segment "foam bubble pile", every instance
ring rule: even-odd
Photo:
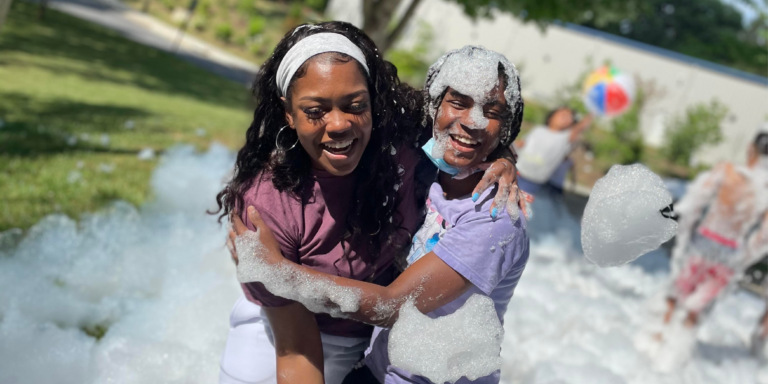
[[[61,215],[49,216],[33,227],[21,241],[0,241],[7,247],[0,249],[0,383],[30,384],[35,383],[83,384],[88,383],[211,383],[217,381],[219,359],[227,336],[229,311],[240,293],[234,274],[235,269],[223,244],[227,232],[205,210],[215,207],[214,197],[234,162],[232,152],[215,144],[206,154],[196,154],[190,146],[171,150],[151,178],[155,201],[138,209],[126,203],[118,203],[98,213],[85,216],[78,222]]]
[[[361,292],[357,289],[337,286],[328,279],[314,278],[298,269],[286,264],[269,264],[258,256],[267,250],[260,241],[258,233],[250,231],[236,238],[235,245],[238,255],[237,278],[241,283],[258,282],[262,283],[268,291],[275,295],[302,303],[309,310],[316,313],[327,313],[335,317],[344,317],[344,312],[350,313],[358,310],[361,296]]]
[[[469,114],[470,120],[462,122],[468,129],[486,129],[490,121],[484,116],[483,106],[494,99],[492,90],[499,85],[499,63],[503,65],[507,77],[512,81],[519,78],[517,70],[504,56],[496,52],[482,49],[474,46],[465,46],[459,49],[450,51],[437,60],[430,68],[427,76],[430,83],[428,91],[429,99],[427,108],[429,115],[438,120],[437,110],[440,103],[440,97],[449,87],[463,95],[471,97],[474,102]],[[450,147],[449,131],[441,133],[435,132],[434,136],[435,142],[431,154],[434,159],[442,159],[446,150]],[[510,84],[505,88],[504,95],[508,105],[514,105],[521,97],[518,84]]]
[[[389,341],[389,356],[392,364],[404,370],[427,377],[434,383],[454,383],[462,377],[472,380],[489,375],[500,368],[502,362],[499,356],[500,345],[503,335],[503,329],[496,313],[493,301],[488,297],[480,295],[473,295],[453,314],[433,319],[421,313],[411,301],[404,303],[400,310],[400,314],[391,331]]]
[[[665,311],[664,298],[669,282],[669,263],[665,249],[656,250],[620,268],[601,268],[584,259],[577,245],[569,246],[562,241],[571,233],[554,231],[537,237],[531,244],[531,256],[504,319],[505,337],[502,346],[502,384],[768,384],[768,364],[749,355],[749,337],[766,305],[762,299],[742,291],[729,295],[717,304],[690,341],[690,335],[672,333],[657,355],[649,345],[657,342],[653,337],[661,328],[661,320]],[[532,206],[540,219],[556,218],[565,207],[558,207],[550,196],[538,196]],[[683,353],[686,346],[694,348],[686,361],[665,372],[656,368],[674,353]],[[579,231],[577,226],[566,231]]]
[[[677,222],[662,215],[662,210],[672,204],[672,197],[660,177],[639,163],[627,166],[614,165],[607,174],[595,184],[584,212],[581,238],[584,254],[589,260],[602,267],[615,266],[625,264],[657,248],[676,234]]]
[[[489,122],[483,113],[483,106],[490,101],[492,89],[499,85],[499,63],[503,63],[508,76],[511,80],[518,78],[515,67],[502,55],[493,51],[478,49],[472,46],[467,46],[449,52],[438,60],[430,69],[429,77],[436,71],[435,77],[429,88],[429,95],[432,100],[437,100],[448,86],[464,95],[472,98],[474,102],[470,115],[473,124],[467,127],[471,129],[485,129]],[[505,90],[505,98],[510,106],[520,97],[518,87],[510,84]],[[430,113],[433,117],[438,106],[429,104]]]
[[[203,211],[212,208],[213,198],[234,161],[232,153],[216,145],[205,154],[195,154],[191,148],[178,148],[165,154],[151,181],[156,200],[138,209],[123,203],[75,221],[62,216],[51,216],[41,221],[21,239],[17,230],[0,233],[0,383],[29,384],[149,383],[206,384],[217,382],[219,361],[227,335],[229,311],[241,293],[235,277],[235,268],[224,245],[227,231]],[[749,338],[765,305],[761,300],[743,292],[729,295],[715,306],[696,334],[689,362],[666,373],[656,371],[654,361],[646,351],[664,310],[662,296],[668,284],[668,260],[656,250],[621,268],[602,269],[584,260],[577,245],[566,245],[562,232],[535,238],[526,270],[505,315],[501,375],[504,384],[768,384],[768,365],[749,355]],[[561,223],[555,206],[539,195],[533,205],[538,217],[530,223]],[[416,357],[425,360],[441,348],[436,348]],[[578,236],[578,224],[567,230]],[[455,333],[465,335],[467,327]]]

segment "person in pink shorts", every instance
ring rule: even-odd
[[[711,308],[717,299],[734,286],[747,268],[763,257],[768,249],[768,237],[766,220],[768,213],[768,132],[759,132],[748,150],[747,166],[739,166],[728,163],[720,164],[710,171],[699,176],[689,187],[686,195],[675,208],[680,216],[677,243],[672,255],[672,273],[673,279],[667,299],[667,310],[664,316],[664,323],[669,324],[678,306],[687,312],[683,324],[690,329],[700,323],[700,316]]]

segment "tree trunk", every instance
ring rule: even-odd
[[[401,18],[398,22],[397,26],[388,34],[386,42],[384,47],[379,49],[385,52],[391,48],[400,36],[410,20],[411,20],[421,0],[412,0],[407,9]]]
[[[3,26],[8,14],[9,13],[12,0],[0,0],[0,30],[2,30],[2,26]]]
[[[395,13],[401,1],[402,0],[363,0],[363,11],[364,17],[363,24],[365,33],[374,41],[381,52],[385,52],[390,49],[400,36],[410,20],[411,20],[421,0],[410,0],[408,7],[402,17],[398,20],[394,28],[390,31],[388,27],[392,24]]]
[[[387,28],[394,15],[397,8],[401,0],[380,0],[376,1],[370,0],[363,0],[363,30],[374,42],[382,54],[386,50],[387,38]]]
[[[42,21],[45,17],[48,4],[48,0],[40,0],[39,3],[39,8],[38,19]]]

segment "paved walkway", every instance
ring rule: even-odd
[[[116,0],[51,0],[50,7],[76,17],[98,24],[115,31],[133,41],[174,54],[185,60],[221,76],[245,85],[251,84],[259,68],[257,65],[233,55],[198,39],[185,34],[179,46],[174,50],[174,44],[178,35],[178,28],[167,24],[155,18],[127,7]]]

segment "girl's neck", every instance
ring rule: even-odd
[[[449,200],[460,198],[471,194],[477,184],[481,181],[483,174],[482,172],[476,173],[463,179],[454,179],[450,174],[440,171],[438,177],[438,181],[442,188],[445,198]]]

